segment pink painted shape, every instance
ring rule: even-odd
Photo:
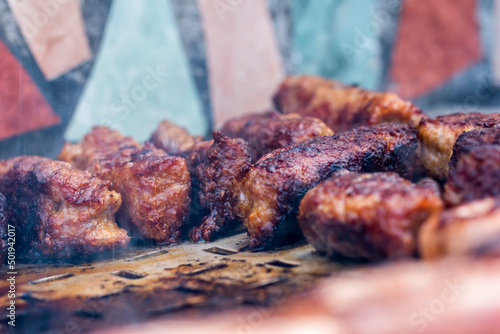
[[[61,122],[60,118],[55,114],[40,92],[35,84],[17,60],[4,45],[0,40],[0,140],[29,131],[51,126]]]
[[[56,78],[73,68],[91,59],[92,55],[86,33],[79,0],[8,0],[9,5],[17,21],[21,31],[43,74],[49,81]]]
[[[204,24],[204,29],[207,47],[210,87],[214,117],[214,124],[217,129],[229,118],[272,107],[271,97],[284,76],[283,66],[277,45],[269,11],[265,0],[198,0]]]

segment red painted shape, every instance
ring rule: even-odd
[[[22,66],[0,40],[0,139],[4,139],[10,137],[29,131],[47,127],[57,124],[61,122],[60,118],[55,114],[35,84]]]
[[[406,98],[413,98],[424,94],[438,87],[458,72],[479,61],[483,55],[478,24],[476,20],[477,13],[475,0],[403,0],[403,9],[401,14],[399,30],[393,53],[391,76],[395,86],[395,91]]]

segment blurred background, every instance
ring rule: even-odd
[[[186,127],[194,134],[207,135],[230,117],[271,108],[271,96],[285,75],[304,73],[319,75],[374,90],[389,90],[413,101],[431,115],[465,111],[489,112],[500,108],[500,30],[496,23],[500,17],[500,0],[145,0],[0,0],[0,158],[24,154],[56,156],[65,140],[78,141],[93,125],[106,125],[142,141],[147,139],[160,120],[168,119]]]

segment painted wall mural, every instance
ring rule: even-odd
[[[121,0],[0,0],[0,158],[23,154],[56,155],[65,140],[79,140],[93,125],[107,125],[144,141],[161,119],[168,119],[186,127],[194,134],[207,135],[230,117],[273,107],[269,97],[285,74],[307,73],[325,76],[371,89],[395,91],[429,111],[444,106],[447,112],[498,106],[500,99],[500,16],[500,0],[367,0],[151,0],[143,1]]]

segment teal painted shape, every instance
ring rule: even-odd
[[[193,81],[169,1],[161,0],[138,1],[132,0],[114,0],[112,6],[100,52],[71,122],[65,134],[67,140],[73,141],[80,140],[94,125],[107,125],[140,141],[145,141],[163,118],[186,127],[192,134],[204,134],[208,131],[206,118],[203,113],[202,106]]]
[[[382,71],[380,36],[384,28],[388,26],[389,15],[377,8],[379,1],[371,0],[328,0],[318,1],[294,0],[293,7],[293,37],[296,66],[296,72],[319,75],[349,83],[354,83],[368,89],[377,89],[380,83]]]

